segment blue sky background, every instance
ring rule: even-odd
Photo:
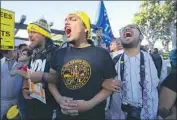
[[[64,26],[64,20],[68,13],[73,12],[77,10],[81,10],[86,12],[90,17],[92,23],[94,24],[96,20],[99,7],[99,1],[1,1],[1,7],[15,12],[15,20],[17,23],[20,19],[21,15],[26,15],[27,19],[25,23],[27,24],[42,17],[43,17],[49,21],[47,22],[54,22],[54,24],[52,28],[63,30]],[[132,22],[132,19],[135,13],[139,10],[139,6],[141,1],[104,1],[104,2],[110,22],[113,32],[113,34],[117,37],[119,36],[118,31],[123,26]],[[27,33],[25,32],[26,33],[19,32],[17,36],[27,37]]]

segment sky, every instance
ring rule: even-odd
[[[54,24],[51,28],[56,29],[63,30],[64,26],[64,20],[68,13],[73,12],[77,10],[85,11],[90,17],[92,24],[96,23],[97,14],[99,9],[99,2],[101,1],[1,1],[1,8],[7,9],[12,11],[15,12],[15,21],[18,22],[20,21],[21,15],[26,15],[27,19],[26,18],[25,24],[27,24],[38,19],[42,17],[46,19],[49,22],[53,22]],[[132,22],[132,19],[135,13],[138,12],[140,3],[142,1],[104,1],[108,16],[114,36],[117,37],[119,36],[118,32],[120,28]],[[27,32],[25,31],[26,32],[21,31],[16,35],[22,37],[27,37]]]

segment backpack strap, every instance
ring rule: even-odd
[[[159,54],[159,58],[161,59],[157,59],[153,54],[150,54],[152,58],[158,73],[158,77],[159,79],[161,75],[162,63],[162,59]],[[160,61],[160,66],[159,64]]]
[[[142,89],[142,108],[143,106],[143,102],[145,99],[144,94],[146,94],[144,90],[144,86],[145,76],[145,67],[144,56],[143,52],[140,52],[140,83],[139,83]]]
[[[48,49],[42,54],[46,54],[46,58],[47,62],[51,62],[51,58],[56,56],[56,52],[58,48],[59,50],[59,46],[54,44],[53,44],[49,46]]]
[[[142,98],[144,98],[144,93],[143,95],[144,90],[144,86],[145,76],[145,69],[144,56],[143,52],[140,52],[140,82],[139,83],[142,89]],[[121,81],[125,81],[125,79],[124,75],[125,71],[124,66],[125,66],[124,57],[124,53],[121,57],[120,66],[120,73]]]
[[[144,98],[144,88],[145,74],[145,69],[144,56],[143,52],[140,52],[140,83],[139,83],[142,89],[142,102]],[[125,81],[124,76],[124,71],[125,73],[124,66],[125,66],[124,63],[124,53],[115,57],[118,57],[116,58],[118,63],[119,58],[121,57],[120,66],[120,73],[121,81]],[[110,100],[109,107],[109,109],[111,104],[112,98],[113,92],[110,96]],[[142,104],[143,106],[143,101]]]
[[[49,63],[49,65],[52,61],[52,59],[50,58],[54,57],[54,59],[56,55],[56,51],[59,47],[54,44],[53,44],[49,46],[46,51],[45,51],[40,54],[45,54],[46,56],[46,63]],[[46,88],[47,83],[43,81],[42,84],[44,89],[45,88]],[[42,77],[44,77],[43,75]]]
[[[113,61],[115,65],[116,65],[116,64],[121,56],[122,56],[122,54],[118,54],[117,56],[113,58]]]

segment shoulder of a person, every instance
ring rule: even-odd
[[[5,58],[4,56],[1,60],[1,65],[5,63]]]
[[[56,54],[59,54],[63,52],[67,51],[68,48],[66,47],[64,48],[59,48],[55,50]]]
[[[93,46],[97,51],[109,54],[109,52],[104,48],[97,46]]]
[[[56,52],[60,49],[60,47],[56,45],[54,45],[51,51],[51,52],[55,53]]]
[[[51,44],[49,48],[48,47],[49,51],[53,51],[51,52],[58,50],[60,47],[59,46],[55,44]]]
[[[141,50],[141,51],[144,55],[145,58],[152,59],[151,54],[145,51]]]

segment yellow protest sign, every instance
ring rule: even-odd
[[[15,21],[15,13],[11,11],[4,9],[1,8],[1,28],[0,26],[1,30],[0,28],[1,33],[0,38],[0,49],[3,50],[10,50],[14,49],[14,37]]]

